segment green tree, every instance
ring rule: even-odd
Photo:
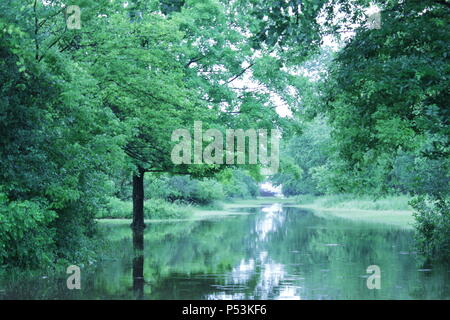
[[[438,225],[448,225],[449,155],[449,110],[448,105],[449,65],[448,54],[449,30],[447,19],[449,5],[442,1],[390,1],[382,5],[382,25],[380,29],[358,28],[354,36],[338,54],[332,66],[326,87],[324,102],[321,111],[329,119],[336,153],[328,168],[332,178],[328,181],[339,190],[389,192],[398,174],[399,161],[405,153],[414,156],[414,166],[409,166],[410,178],[416,182],[409,185],[408,191],[421,197],[413,203],[417,210],[419,243],[428,243],[434,250],[421,248],[430,256],[435,255],[448,256],[450,242],[447,234]],[[437,178],[441,183],[428,183]],[[427,217],[427,227],[421,222]]]
[[[89,65],[92,74],[99,82],[99,94],[103,104],[113,110],[119,121],[123,124],[128,136],[125,151],[136,168],[133,179],[134,227],[143,229],[143,179],[145,172],[165,172],[198,176],[210,175],[220,170],[221,166],[198,166],[174,165],[170,158],[171,143],[170,138],[174,129],[192,127],[194,120],[205,120],[206,125],[223,130],[227,128],[267,128],[282,127],[270,96],[275,87],[270,81],[272,76],[288,78],[288,74],[282,71],[276,59],[256,58],[250,42],[242,31],[230,26],[234,23],[240,23],[226,13],[226,7],[217,1],[190,1],[170,8],[156,1],[132,2],[129,9],[117,4],[113,9],[103,9],[104,13],[97,21],[85,26],[81,38],[75,47],[80,47],[74,53],[74,58]],[[235,88],[232,83],[249,71],[254,66],[253,78],[263,84],[255,91],[245,88]]]
[[[45,17],[54,9],[38,2],[16,3],[9,1],[1,4],[0,31],[1,79],[0,98],[0,160],[1,219],[0,263],[25,267],[43,267],[51,265],[59,259],[65,259],[74,263],[86,260],[93,248],[92,237],[95,232],[94,215],[104,204],[105,196],[109,191],[107,180],[111,168],[121,163],[123,157],[120,147],[123,142],[111,111],[99,107],[96,91],[97,82],[87,72],[49,42],[46,37],[52,37],[51,33],[39,34],[40,27],[45,25],[46,19],[41,20],[41,15]],[[29,22],[34,20],[36,16],[38,27],[29,28]]]
[[[291,138],[285,147],[282,153],[282,164],[281,172],[272,177],[272,181],[278,185],[282,185],[282,190],[284,195],[312,194],[321,195],[327,190],[318,185],[317,176],[317,171],[326,165],[331,152],[330,147],[331,140],[330,135],[330,129],[324,119],[318,118],[310,122],[306,122],[302,127],[302,133]]]

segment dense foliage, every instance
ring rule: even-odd
[[[284,77],[276,59],[256,58],[245,35],[229,26],[241,23],[230,15],[226,15],[225,2],[207,1],[190,1],[177,7],[161,1],[76,1],[72,2],[27,0],[23,2],[3,1],[0,5],[0,38],[1,72],[0,103],[1,163],[0,178],[1,212],[0,265],[27,267],[46,267],[58,261],[76,263],[89,259],[94,248],[95,216],[111,207],[111,198],[117,191],[116,183],[124,176],[142,183],[145,172],[166,172],[188,174],[198,177],[215,175],[221,166],[173,166],[170,157],[172,130],[180,128],[192,128],[193,120],[203,120],[206,126],[213,126],[223,130],[231,126],[272,128],[278,126],[278,114],[268,106],[273,86],[254,91],[246,88],[232,88],[233,82],[245,73],[245,62],[254,58],[253,64],[260,63],[260,68],[272,68],[270,76],[260,71],[256,76],[263,86],[274,75]],[[177,189],[168,199],[182,198],[204,204],[223,196],[214,181],[191,180],[198,185],[192,194],[180,195],[185,190]],[[68,29],[65,9],[68,4],[81,6],[81,29]],[[133,204],[144,209],[143,195]],[[237,107],[242,105],[242,113],[235,113]],[[126,191],[121,197],[131,197]]]
[[[317,120],[304,126],[304,134],[291,140],[285,152],[302,170],[302,179],[295,179],[288,175],[275,177],[274,181],[284,185],[288,192],[296,194],[309,193],[348,193],[381,195],[392,194],[408,194],[416,198],[410,203],[415,210],[418,248],[429,257],[449,257],[450,239],[448,235],[449,215],[449,113],[448,101],[449,73],[449,60],[448,51],[450,42],[448,21],[449,5],[441,1],[387,1],[379,4],[383,10],[381,16],[382,26],[378,29],[369,29],[363,26],[356,29],[355,33],[331,59],[318,59],[325,71],[319,82],[304,88],[311,93],[304,98],[314,104],[306,104],[303,113],[306,118],[326,119],[326,124],[317,124]]]
[[[61,258],[77,261],[87,258],[92,251],[90,242],[95,232],[93,218],[102,205],[108,190],[107,178],[112,169],[122,162],[121,137],[115,135],[118,129],[110,109],[101,108],[96,91],[97,82],[78,65],[63,55],[49,48],[45,57],[37,56],[31,34],[12,22],[13,16],[2,16],[0,22],[1,54],[0,145],[0,180],[1,204],[0,227],[1,231],[0,264],[42,267]]]
[[[179,217],[176,206],[181,203],[208,205],[223,199],[256,197],[261,177],[258,166],[228,167],[219,164],[197,165],[176,165],[170,160],[173,130],[183,128],[192,131],[194,121],[203,121],[204,129],[213,128],[223,131],[229,128],[277,129],[284,138],[280,172],[271,178],[277,184],[281,184],[286,195],[335,193],[392,194],[409,194],[417,198],[410,204],[416,209],[418,248],[429,257],[450,256],[449,217],[449,47],[448,2],[439,0],[373,1],[383,12],[381,29],[367,29],[365,10],[372,1],[316,0],[311,1],[245,0],[128,1],[90,0],[69,1],[3,0],[0,7],[0,265],[36,268],[91,260],[96,244],[95,216],[117,216],[117,207],[132,205],[134,228],[144,228],[143,217]],[[81,29],[69,29],[67,23],[66,5],[79,5],[82,11]],[[352,32],[334,53],[322,47],[323,39],[332,36],[337,37]],[[281,104],[293,116],[282,118],[276,111]]]

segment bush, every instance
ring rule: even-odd
[[[158,177],[149,175],[145,184],[146,193],[150,199],[163,199],[170,202],[182,202],[192,204],[209,205],[224,198],[224,193],[221,184],[214,180],[209,179],[199,180],[194,179],[187,175],[179,176],[168,176],[166,175]]]
[[[450,237],[449,233],[450,227],[450,203],[449,199],[434,199],[430,197],[421,196],[411,200],[411,205],[414,209],[414,215],[416,219],[415,227],[416,231],[415,235],[416,237],[418,251],[427,257],[438,259],[450,260]]]
[[[184,203],[170,203],[163,199],[152,199],[144,201],[144,217],[147,219],[168,219],[187,218],[192,212],[192,207]],[[110,198],[107,209],[100,211],[96,217],[102,219],[108,218],[113,219],[132,219],[133,212],[132,201],[125,201],[115,198]]]
[[[188,217],[192,212],[191,206],[187,205],[179,205],[174,203],[170,203],[162,199],[153,199],[145,201],[144,206],[144,217],[147,219],[179,219]]]
[[[315,202],[316,199],[317,201],[317,197],[311,194],[307,194],[303,195],[299,195],[294,198],[296,203],[304,205],[305,204],[310,204]]]
[[[96,218],[105,219],[105,218],[118,219],[118,218],[131,219],[132,217],[132,210],[133,210],[131,201],[123,201],[117,198],[111,197],[107,206],[104,210],[99,211],[96,216]]]
[[[236,198],[246,199],[251,198],[256,198],[259,194],[259,188],[258,184],[253,177],[246,172],[242,170],[233,170],[228,172],[222,183],[225,197],[229,199]]]
[[[4,193],[0,193],[0,265],[8,263],[9,266],[14,266],[36,268],[49,265],[54,262],[55,256],[55,238],[56,234],[55,229],[49,225],[56,217],[56,212],[47,209],[47,205],[45,201],[41,199],[33,199],[33,201],[9,201]]]
[[[194,202],[203,205],[210,205],[217,201],[224,199],[224,192],[221,184],[213,180],[209,180],[205,179],[207,180],[198,181],[196,189],[193,194],[193,198]]]

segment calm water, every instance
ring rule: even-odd
[[[281,206],[276,204],[257,209],[247,209],[248,213],[201,221],[155,223],[148,226],[145,232],[143,268],[144,280],[133,279],[133,268],[137,270],[142,262],[133,258],[133,248],[130,228],[124,225],[101,225],[111,241],[110,251],[106,254],[109,258],[99,264],[82,268],[81,290],[67,290],[65,273],[56,278],[41,276],[30,278],[0,279],[0,298],[7,299],[449,299],[450,266],[440,265],[424,265],[414,251],[412,232],[387,226],[352,222],[347,220],[319,218],[309,211]],[[378,265],[381,270],[381,290],[368,290],[366,268],[371,265]]]

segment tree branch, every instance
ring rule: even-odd
[[[190,66],[191,64],[199,61],[205,58],[206,57],[208,56],[206,55],[199,57],[190,59],[188,63],[185,64],[185,66],[186,68]]]
[[[35,59],[39,61],[39,47],[38,36],[39,26],[37,14],[37,0],[35,0],[33,6],[34,17],[35,27],[34,32],[35,50]]]
[[[249,66],[245,68],[235,76],[226,82],[226,84],[228,84],[232,82],[238,78],[242,75],[248,70],[252,67],[254,66],[255,62],[254,62],[249,65]]]

